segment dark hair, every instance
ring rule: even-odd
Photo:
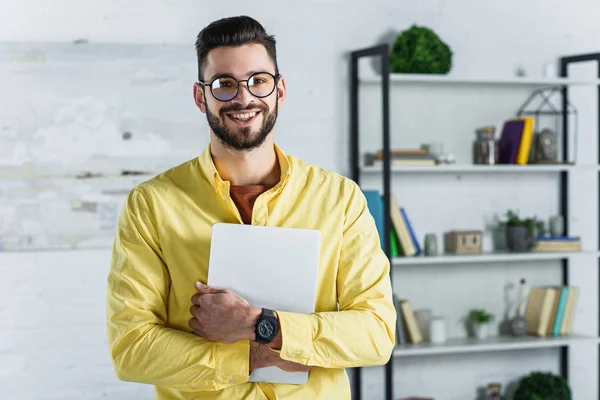
[[[221,19],[213,22],[199,32],[195,45],[198,62],[198,79],[202,81],[207,62],[208,53],[212,50],[219,47],[237,47],[249,44],[260,44],[264,46],[275,67],[275,74],[279,74],[276,57],[276,42],[273,35],[268,35],[262,25],[254,19],[248,16],[235,16]]]

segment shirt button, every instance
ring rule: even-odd
[[[235,384],[235,379],[234,381],[233,379],[228,382],[231,384]]]
[[[190,385],[189,388],[193,390],[194,388],[195,390],[195,386],[194,385]]]
[[[295,358],[295,354],[293,353],[291,353],[290,356],[290,358],[294,359]]]

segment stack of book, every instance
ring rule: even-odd
[[[581,242],[579,237],[559,236],[545,236],[541,237],[536,237],[533,245],[532,251],[537,252],[575,252],[581,250]]]
[[[425,149],[394,149],[390,151],[390,166],[423,166],[436,165],[436,157]],[[365,165],[370,166],[383,166],[384,151],[380,150],[375,153],[365,153]]]
[[[577,301],[579,293],[579,288],[572,286],[547,286],[543,287],[533,287],[530,291],[524,316],[528,322],[528,334],[542,337],[547,336],[562,336],[570,334]]]
[[[392,224],[390,231],[390,248],[392,257],[405,256],[415,256],[421,254],[421,247],[414,230],[410,222],[405,209],[399,205],[396,197],[392,194],[390,197],[391,201],[390,213]],[[379,235],[381,245],[382,249],[384,245],[383,234],[384,209],[383,198],[378,190],[363,190],[369,210],[374,219]]]

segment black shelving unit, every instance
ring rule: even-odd
[[[589,53],[577,55],[567,56],[560,58],[560,77],[568,77],[568,67],[573,64],[584,62],[596,62],[597,66],[597,75],[600,80],[600,53]],[[600,166],[600,84],[598,87],[598,106],[597,115],[599,119],[598,124],[598,133],[599,143],[597,164]],[[568,96],[568,87],[563,87],[562,106],[563,110],[567,110]],[[561,365],[561,370],[568,369],[568,363],[567,350],[563,350]],[[568,113],[563,113],[563,131],[567,133],[569,128],[568,119]],[[563,275],[568,283],[568,270],[566,265],[563,265]],[[600,321],[600,277],[599,280],[599,292],[598,296],[599,312],[598,317]],[[600,365],[599,367],[598,386],[599,398],[600,400]],[[600,188],[600,167],[597,174],[598,187]],[[566,147],[566,138],[569,137],[565,134],[563,138],[563,147]],[[568,229],[568,219],[565,217],[565,228]],[[565,192],[565,199],[560,202],[564,202],[566,208],[567,197]],[[600,217],[600,199],[598,205],[598,216]],[[600,250],[600,234],[599,236],[598,250]],[[600,259],[598,259],[598,268],[600,271]],[[598,335],[600,336],[600,324]],[[600,224],[600,220],[597,222]]]
[[[359,60],[368,57],[380,57],[382,81],[382,116],[383,132],[382,136],[383,144],[383,202],[385,213],[383,228],[384,236],[383,244],[385,253],[391,261],[391,245],[390,241],[391,219],[389,213],[391,201],[390,196],[391,192],[390,149],[389,64],[389,52],[387,44],[351,52],[350,75],[350,154],[352,174],[352,179],[360,185],[359,125]],[[386,399],[392,399],[393,393],[393,355],[385,367]],[[361,368],[355,368],[353,379],[353,398],[360,400],[362,395]],[[393,268],[390,268],[390,275],[393,275]]]
[[[383,153],[382,176],[384,216],[383,227],[383,249],[388,258],[392,262],[390,237],[391,225],[390,207],[391,187],[390,131],[390,95],[389,46],[384,44],[358,50],[350,52],[350,125],[350,155],[351,177],[360,186],[361,168],[361,162],[359,140],[359,112],[360,108],[359,83],[359,64],[362,59],[376,57],[380,59],[381,94],[382,106],[381,112],[382,124],[382,147]],[[569,148],[569,127],[568,120],[569,114],[568,89],[567,85],[559,85],[562,92],[562,124],[563,140],[562,144],[563,160],[568,160]],[[569,235],[568,188],[568,171],[561,171],[559,181],[559,211],[564,216],[565,226],[565,234]],[[560,58],[560,77],[568,77],[568,66],[574,63],[594,61],[598,62],[598,76],[600,80],[600,52],[580,55],[568,56]],[[385,365],[385,400],[393,400],[394,392],[393,378],[394,374],[394,355]],[[569,349],[568,344],[560,347],[559,359],[561,375],[568,379],[569,355]],[[353,399],[360,400],[362,396],[362,377],[360,368],[354,368],[353,373]],[[569,285],[569,259],[565,257],[562,261],[562,285]],[[599,138],[598,163],[600,167],[600,121],[599,120],[598,133]],[[600,84],[598,90],[598,101],[599,107],[598,113],[600,117]],[[390,267],[390,277],[393,282],[393,267]],[[600,188],[600,169],[599,167],[597,179]],[[600,201],[598,207],[599,223],[600,227]],[[598,381],[600,394],[600,371]],[[600,237],[597,249],[600,251]],[[600,270],[600,258],[598,258],[598,267]],[[600,307],[600,293],[597,300]],[[600,338],[600,326],[598,335]]]

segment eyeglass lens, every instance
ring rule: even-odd
[[[259,98],[265,97],[271,94],[275,86],[275,80],[273,76],[267,73],[258,73],[251,76],[247,81],[247,86],[250,93]],[[230,77],[222,77],[217,79],[212,83],[211,90],[215,98],[222,101],[228,101],[233,99],[237,94],[238,89],[236,80]]]

